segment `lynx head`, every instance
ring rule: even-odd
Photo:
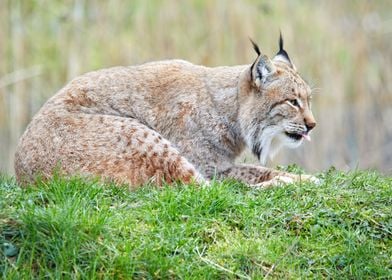
[[[283,47],[283,40],[280,34],[279,45],[279,51],[272,60],[262,53],[257,45],[252,41],[253,46],[258,56],[250,68],[242,74],[240,82],[239,107],[239,121],[244,138],[248,146],[264,165],[268,156],[272,157],[281,146],[287,146],[293,148],[300,146],[304,139],[310,141],[310,131],[315,127],[316,123],[312,113],[310,105],[311,97],[311,90],[308,85],[300,76]]]

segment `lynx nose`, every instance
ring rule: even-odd
[[[316,125],[316,122],[308,122],[310,123],[306,123],[305,125],[307,129],[307,131],[309,131],[313,129]]]

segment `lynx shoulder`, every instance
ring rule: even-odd
[[[153,62],[137,66],[111,68],[88,73],[76,78],[49,99],[34,117],[20,140],[15,157],[15,171],[19,182],[33,181],[37,174],[49,178],[57,166],[64,174],[86,174],[114,180],[135,187],[150,181],[157,183],[178,181],[189,182],[195,179],[198,183],[213,178],[232,177],[255,186],[266,186],[299,180],[299,176],[274,170],[258,165],[238,165],[233,162],[246,146],[258,157],[262,165],[281,146],[297,147],[306,139],[310,139],[309,134],[316,124],[310,108],[311,90],[299,75],[284,48],[280,37],[279,52],[271,59],[261,52],[255,43],[254,48],[257,53],[257,59],[250,65],[211,68],[192,64],[181,60],[172,60]]]

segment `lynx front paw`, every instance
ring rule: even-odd
[[[302,175],[286,174],[284,175],[280,175],[276,176],[272,179],[267,181],[252,185],[250,186],[255,187],[266,188],[288,184],[302,182],[310,182],[315,184],[318,185],[322,183],[322,181],[316,177],[312,175]]]
[[[322,180],[312,175],[308,175],[302,174],[304,175],[296,175],[298,176],[298,180],[296,181],[307,181],[313,183],[317,185],[320,185],[322,182]]]
[[[295,179],[290,176],[289,176],[280,175],[276,176],[272,179],[267,181],[252,185],[250,186],[257,187],[266,188],[283,185],[286,184],[294,183],[295,181]]]

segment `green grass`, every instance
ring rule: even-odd
[[[386,178],[375,172],[353,172],[347,174],[333,170],[321,175],[323,183],[318,186],[311,184],[294,184],[267,190],[255,190],[233,181],[214,183],[209,187],[183,186],[159,188],[147,186],[131,193],[125,188],[76,178],[68,180],[60,178],[25,189],[20,188],[13,179],[5,176],[0,180],[0,272],[5,279],[28,279],[32,278],[65,279],[112,279],[147,278],[214,279],[262,278],[273,279],[322,278],[345,279],[387,279],[392,277],[392,186],[392,178]]]

